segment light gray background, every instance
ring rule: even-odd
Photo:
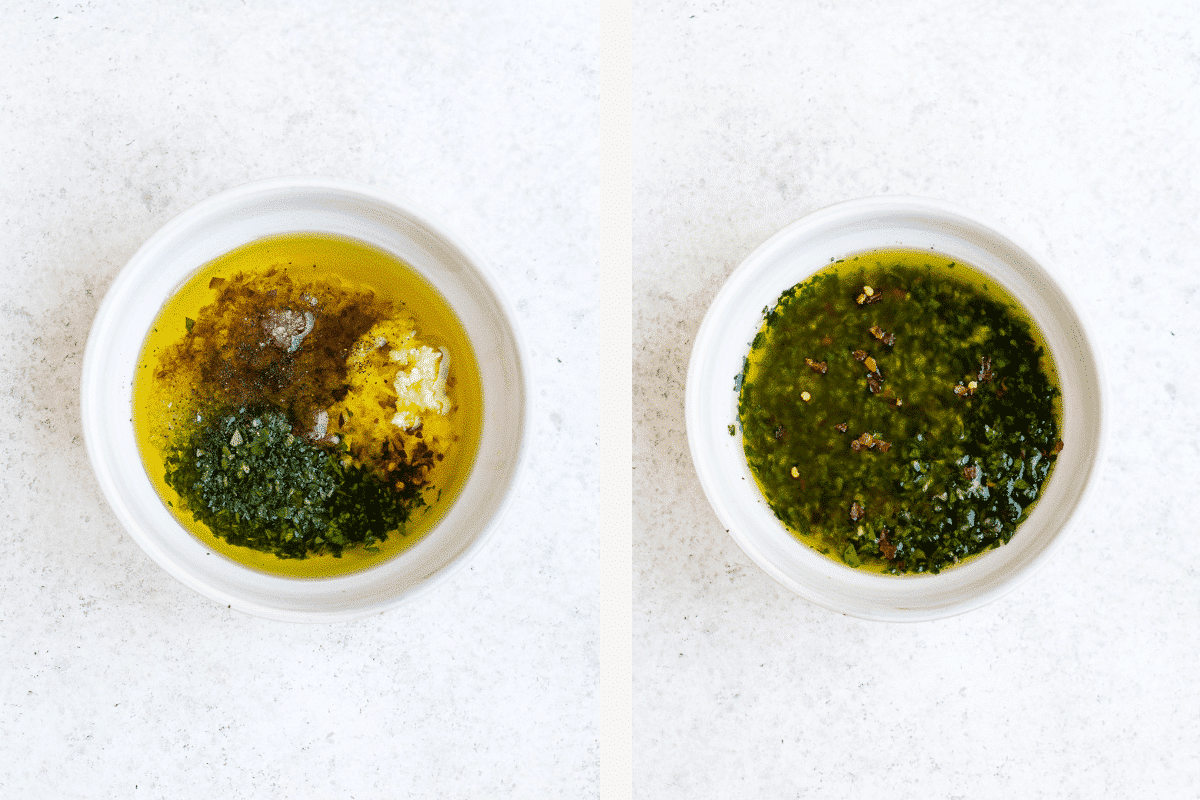
[[[597,108],[595,9],[587,2],[212,2],[175,10],[172,2],[41,3],[5,3],[0,30],[0,586],[0,791],[5,797],[445,797],[590,797],[597,792],[596,308]],[[212,604],[169,578],[123,532],[98,491],[80,436],[78,382],[88,328],[109,283],[142,242],[177,213],[218,191],[258,178],[311,173],[383,184],[416,199],[490,260],[515,306],[531,351],[537,408],[533,454],[510,511],[488,548],[449,581],[395,612],[349,624],[307,627],[262,621]]]
[[[1197,344],[1200,315],[1200,13],[1186,3],[900,2],[689,2],[635,3],[634,30],[634,628],[634,777],[638,798],[746,797],[947,798],[1195,796],[1200,787],[1200,542],[1194,517],[1200,462]],[[1057,557],[1014,592],[981,610],[940,622],[904,625],[863,622],[813,606],[774,583],[739,550],[710,509],[694,474],[685,438],[683,396],[690,346],[708,305],[729,273],[763,240],[806,212],[849,198],[888,193],[925,195],[961,204],[1001,221],[1047,255],[1092,322],[1111,386],[1110,445],[1094,497]]]

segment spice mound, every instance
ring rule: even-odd
[[[737,380],[744,452],[757,484],[776,516],[801,540],[842,563],[888,573],[938,572],[986,550],[1007,543],[1040,497],[1061,448],[1056,371],[1033,323],[1017,303],[973,269],[928,252],[874,251],[836,262],[783,293],[765,317]]]
[[[351,546],[373,552],[393,534],[403,535],[412,513],[426,504],[439,464],[457,449],[454,356],[443,343],[424,337],[412,313],[368,289],[331,278],[299,277],[282,266],[259,272],[240,272],[208,283],[216,298],[191,319],[176,320],[183,335],[161,350],[153,377],[156,395],[169,410],[155,442],[163,454],[165,484],[177,493],[184,510],[224,541],[289,560],[327,554],[338,557]]]

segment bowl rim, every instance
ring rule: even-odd
[[[1052,557],[1062,546],[1098,483],[1097,476],[1105,460],[1109,425],[1105,415],[1109,406],[1107,381],[1101,352],[1094,345],[1096,334],[1071,287],[1065,284],[1050,260],[1002,224],[976,212],[946,201],[911,195],[878,195],[846,200],[810,212],[782,228],[753,250],[731,273],[712,300],[695,337],[689,362],[685,398],[685,421],[692,463],[709,504],[738,546],[771,577],[812,603],[836,612],[868,620],[915,622],[949,617],[979,608],[1017,588]],[[730,297],[783,247],[839,224],[904,213],[929,215],[946,222],[956,222],[990,233],[1030,259],[1061,294],[1082,331],[1085,344],[1090,354],[1097,414],[1093,453],[1084,482],[1072,509],[1045,546],[1033,554],[1027,563],[991,587],[935,609],[886,609],[841,605],[799,583],[771,561],[737,525],[706,462],[700,416],[701,394],[709,386],[700,382],[708,352],[718,336],[717,326]],[[936,580],[938,575],[898,576],[876,575],[881,579],[891,581]],[[817,263],[797,283],[825,267],[828,262]]]
[[[458,231],[401,192],[367,183],[323,176],[296,175],[258,179],[212,194],[180,212],[155,231],[135,252],[111,281],[90,327],[80,378],[81,418],[85,444],[93,472],[108,503],[124,529],[145,553],[176,580],[214,602],[255,616],[279,621],[317,623],[350,621],[391,610],[433,589],[457,573],[491,541],[515,498],[533,446],[535,410],[534,381],[528,347],[514,308],[493,266],[475,251]],[[512,339],[522,400],[520,437],[508,479],[492,513],[477,536],[452,559],[405,590],[358,607],[301,611],[255,602],[208,583],[173,560],[140,528],[110,473],[110,460],[98,443],[97,426],[102,425],[93,396],[104,378],[99,372],[100,351],[108,342],[115,307],[140,267],[158,256],[161,249],[216,212],[261,198],[296,192],[331,192],[355,196],[401,213],[463,256],[489,290]],[[344,575],[316,578],[271,574],[271,578],[290,583],[330,582],[371,571],[382,564]]]

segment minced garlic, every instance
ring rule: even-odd
[[[441,415],[450,412],[451,403],[446,393],[446,382],[448,375],[450,359],[448,351],[443,346],[436,350],[425,345],[390,351],[389,358],[401,367],[393,384],[396,392],[398,409],[406,405]],[[392,421],[399,427],[412,427],[396,421],[401,418],[408,419],[410,415],[401,410]]]
[[[349,358],[349,389],[344,398],[328,409],[330,430],[338,430],[354,454],[361,458],[361,449],[388,440],[411,455],[418,441],[436,455],[447,452],[455,437],[450,416],[455,407],[450,388],[451,355],[447,348],[421,339],[412,316],[402,313],[397,316],[377,323],[356,342]]]

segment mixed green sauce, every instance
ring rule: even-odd
[[[845,564],[894,574],[938,572],[985,550],[1007,543],[1040,495],[1061,449],[1057,379],[1054,365],[1033,323],[1014,300],[972,268],[930,252],[872,251],[838,261],[782,294],[774,308],[764,309],[764,321],[737,380],[744,451],[751,470],[774,514],[801,540]]]

